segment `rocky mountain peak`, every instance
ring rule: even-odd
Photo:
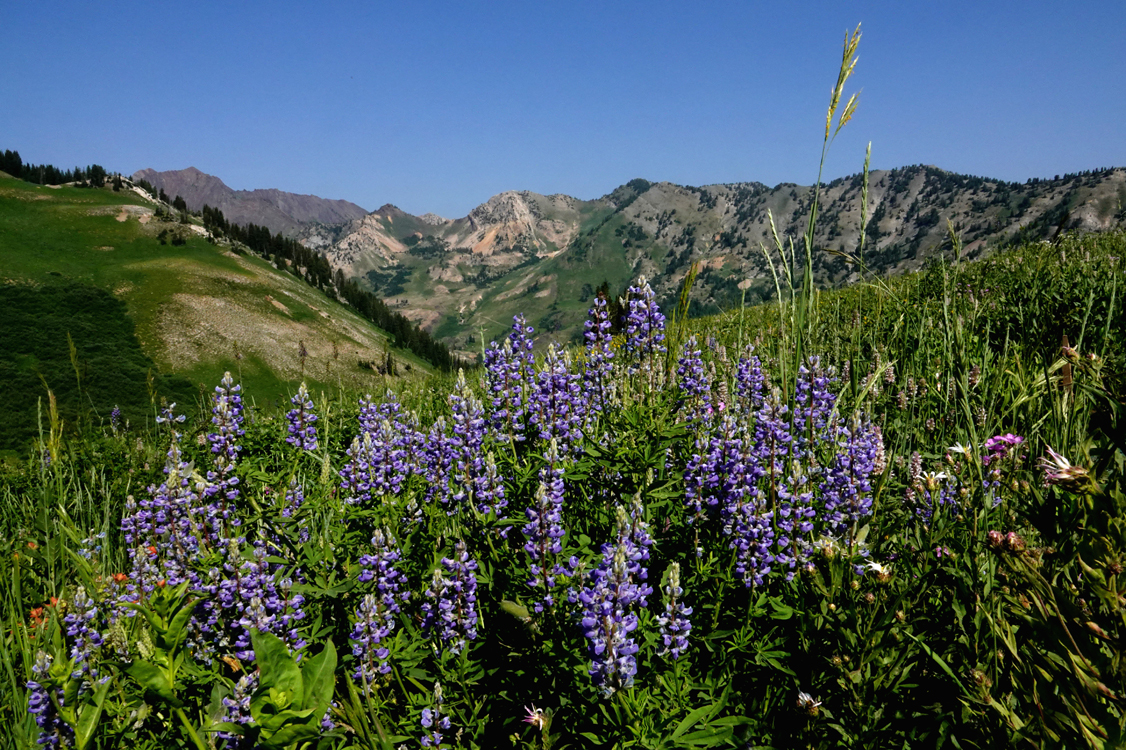
[[[527,199],[533,194],[526,192],[507,191],[492,197],[485,203],[478,206],[471,211],[467,218],[474,229],[480,229],[489,225],[518,223],[530,228],[536,220],[536,214],[532,209]]]

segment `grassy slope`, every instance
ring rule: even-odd
[[[292,391],[303,375],[313,389],[383,390],[385,378],[359,366],[359,361],[381,361],[386,356],[387,336],[360,317],[291,276],[254,257],[236,255],[189,231],[184,246],[160,245],[155,236],[161,229],[178,227],[152,218],[145,224],[139,220],[149,207],[142,197],[123,191],[39,187],[0,175],[0,277],[9,283],[79,282],[109,291],[125,303],[143,350],[164,372],[178,373],[209,389],[226,370],[239,371],[246,386],[260,401],[276,401]],[[427,365],[409,352],[395,351],[400,371],[414,377],[430,371]],[[302,342],[308,351],[303,370],[298,351]],[[135,214],[121,214],[126,206],[135,206]]]

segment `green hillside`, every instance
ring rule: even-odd
[[[409,352],[391,351],[396,377],[382,375],[372,367],[387,365],[389,336],[344,306],[261,259],[210,241],[201,227],[161,217],[148,200],[133,191],[32,185],[0,173],[0,278],[4,285],[0,305],[6,314],[0,372],[5,392],[22,393],[8,422],[24,426],[14,432],[0,434],[0,448],[9,448],[35,424],[35,405],[49,387],[57,392],[67,421],[77,418],[80,400],[93,417],[105,418],[116,403],[134,420],[149,413],[149,372],[155,395],[179,400],[217,382],[226,369],[238,374],[260,403],[281,401],[304,379],[313,390],[382,390],[391,380],[418,377],[431,368]],[[76,363],[71,362],[67,333],[76,346]],[[97,355],[104,350],[119,355],[108,360]],[[43,313],[29,318],[27,310]]]

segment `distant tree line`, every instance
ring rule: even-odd
[[[229,222],[220,209],[204,205],[200,213],[204,225],[212,234],[226,237],[244,245],[260,256],[271,261],[279,269],[289,271],[334,299],[341,298],[354,308],[358,313],[392,336],[394,346],[408,350],[445,372],[469,365],[450,354],[447,346],[436,340],[400,313],[392,311],[384,301],[351,279],[346,279],[340,269],[333,270],[325,255],[279,233],[272,234],[268,228],[251,223],[243,226]]]
[[[72,170],[63,170],[52,165],[37,165],[23,162],[18,151],[5,150],[0,156],[0,170],[12,176],[32,183],[44,185],[59,185],[69,183],[77,183],[97,187],[103,187],[109,177],[108,171],[96,164],[84,168],[76,167]],[[119,177],[115,176],[115,189],[119,189],[120,185]]]
[[[224,236],[247,247],[262,257],[272,261],[279,269],[289,271],[334,299],[342,298],[368,320],[392,335],[394,346],[408,350],[444,372],[469,365],[451,355],[447,347],[399,313],[392,311],[385,302],[352,280],[346,280],[340,270],[334,271],[324,255],[278,233],[273,235],[268,228],[252,224],[242,226],[229,222],[220,209],[204,205],[199,215],[205,227],[215,236]],[[36,184],[55,185],[75,182],[93,187],[104,187],[111,176],[103,167],[97,165],[65,171],[50,165],[25,164],[17,151],[5,150],[0,155],[0,171]],[[134,183],[179,211],[184,222],[188,214],[186,202],[179,194],[172,199],[161,189],[142,179]],[[121,189],[123,183],[119,174],[112,174],[112,185],[115,190]]]

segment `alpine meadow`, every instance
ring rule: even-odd
[[[250,750],[445,748],[1116,748],[1126,746],[1126,369],[1125,231],[1066,231],[1067,204],[1031,229],[971,250],[953,221],[927,257],[896,270],[873,267],[869,159],[855,183],[853,244],[824,241],[822,168],[836,136],[853,120],[859,28],[846,37],[826,113],[817,183],[805,193],[798,233],[764,209],[768,239],[754,249],[768,275],[728,306],[693,297],[710,266],[684,251],[677,282],[621,271],[623,294],[591,288],[570,339],[537,329],[550,307],[511,317],[520,295],[503,298],[504,332],[487,344],[468,326],[441,340],[467,312],[448,306],[432,338],[418,319],[375,296],[393,277],[348,278],[312,245],[263,227],[233,224],[211,205],[193,213],[147,182],[88,170],[61,187],[34,185],[35,168],[1,179],[0,373],[7,389],[0,441],[0,747]],[[542,254],[566,283],[599,279],[561,265],[576,246],[597,254],[594,228],[620,225],[616,242],[648,237],[615,213],[587,214],[571,248]],[[398,219],[413,234],[410,290],[449,248],[413,219]],[[204,313],[203,298],[222,299],[221,314]]]

